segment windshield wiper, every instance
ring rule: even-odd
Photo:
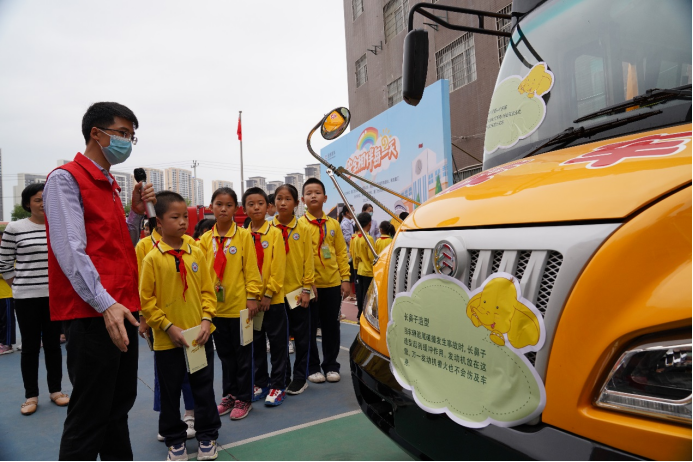
[[[578,123],[598,117],[603,115],[607,115],[616,113],[634,106],[642,106],[660,103],[668,100],[677,99],[691,99],[691,84],[669,89],[653,89],[647,90],[644,94],[637,96],[630,100],[614,105],[605,108],[581,117],[573,121],[573,123]]]
[[[657,110],[620,119],[616,119],[611,121],[585,128],[584,126],[576,127],[570,127],[557,135],[551,138],[544,143],[527,154],[522,157],[524,158],[529,157],[536,154],[545,147],[563,143],[562,148],[577,139],[591,136],[600,132],[647,118],[662,113],[662,110]]]

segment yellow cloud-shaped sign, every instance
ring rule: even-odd
[[[486,280],[480,288],[470,293],[466,287],[456,279],[440,275],[430,275],[417,282],[411,292],[399,294],[396,298],[387,332],[387,343],[391,359],[391,368],[397,380],[403,387],[412,391],[416,403],[429,413],[445,413],[454,421],[463,426],[477,428],[493,424],[499,426],[514,426],[530,421],[541,413],[545,404],[545,392],[543,384],[535,369],[523,354],[528,351],[537,351],[543,346],[545,331],[541,314],[530,302],[521,297],[519,283],[508,273],[495,273]],[[517,349],[513,344],[524,345]]]

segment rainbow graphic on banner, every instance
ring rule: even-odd
[[[378,136],[378,130],[373,127],[367,127],[363,131],[359,137],[357,144],[357,150],[363,150],[367,149],[375,144],[377,140]]]

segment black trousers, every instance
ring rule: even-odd
[[[317,300],[313,300],[310,305],[310,339],[309,376],[320,371],[321,367],[324,373],[340,371],[340,365],[337,361],[340,345],[340,328],[339,313],[341,306],[341,285],[327,288],[318,288]],[[323,361],[320,365],[316,334],[319,320],[322,333],[322,342]]]
[[[290,335],[294,337],[295,347],[295,360],[293,368],[293,380],[301,381],[305,381],[310,372],[308,368],[311,345],[310,312],[310,307],[306,308],[299,306],[293,309],[289,308],[288,301],[286,304],[286,310],[288,318]],[[290,356],[287,362],[287,383],[292,382],[292,372]]]
[[[368,276],[357,275],[356,282],[356,293],[358,313],[357,316],[357,320],[359,320],[364,308],[364,303],[368,289],[370,285],[373,278]]]
[[[17,319],[22,337],[21,368],[25,391],[25,398],[38,397],[39,393],[38,379],[39,357],[42,341],[44,351],[49,393],[60,392],[62,379],[62,352],[60,342],[60,332],[61,322],[50,320],[49,297],[38,297],[40,298],[16,299],[15,302]]]
[[[14,299],[12,298],[6,298],[4,299],[0,299],[0,345],[11,345],[16,343],[16,327]]]
[[[188,375],[183,348],[176,348],[160,351],[155,351],[156,366],[159,379],[161,398],[161,410],[159,416],[159,433],[164,437],[166,446],[178,445],[186,441],[187,424],[181,420],[180,409],[181,387],[187,374],[189,380],[194,402],[196,437],[198,441],[216,440],[221,423],[216,405],[213,386],[214,374],[214,351],[212,342],[208,341],[205,345],[208,366],[198,371]]]
[[[284,304],[280,303],[271,305],[268,311],[264,313],[263,323],[260,331],[254,331],[254,385],[261,388],[269,387],[273,389],[285,390],[286,386],[286,372],[288,361],[288,347],[289,337],[287,315]],[[268,369],[265,336],[270,340],[271,375],[268,375]]]
[[[217,349],[217,353],[222,365],[222,392],[223,396],[231,395],[241,401],[250,402],[253,394],[253,343],[241,347],[240,338],[240,318],[222,318],[218,317],[213,320],[216,328],[213,337]]]
[[[98,455],[101,460],[133,460],[128,424],[128,413],[134,404],[137,394],[138,348],[137,327],[125,321],[125,327],[129,341],[127,352],[123,353],[114,345],[106,329],[103,317],[77,319],[64,322],[67,339],[67,367],[73,390],[67,412],[60,448],[59,460],[95,460]]]

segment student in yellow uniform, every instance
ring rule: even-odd
[[[285,393],[292,395],[298,395],[307,389],[308,365],[308,356],[310,349],[310,312],[309,308],[311,288],[314,282],[314,267],[311,232],[304,222],[295,218],[295,211],[299,204],[298,190],[293,185],[285,184],[275,189],[275,204],[277,213],[271,224],[281,232],[283,242],[282,244],[286,254],[286,267],[284,285],[286,295],[301,289],[299,304],[296,308],[290,308],[288,299],[285,304],[289,323],[289,331],[295,342],[295,360],[293,370],[293,380],[290,360],[287,361],[287,380],[289,384]]]
[[[393,239],[395,232],[395,228],[393,224],[388,221],[382,221],[379,226],[381,236],[375,241],[375,248],[378,255],[386,248],[390,245]]]
[[[254,187],[246,190],[243,196],[243,206],[246,213],[251,219],[249,229],[252,235],[259,267],[262,275],[263,285],[259,302],[259,310],[264,314],[260,331],[254,334],[254,389],[253,402],[265,399],[265,406],[279,406],[284,402],[286,383],[286,369],[288,361],[288,345],[289,341],[288,322],[284,304],[284,286],[286,255],[281,232],[265,220],[268,206],[268,197],[262,189]],[[270,376],[268,369],[265,341],[266,336],[269,342],[272,368]]]
[[[16,343],[16,323],[14,309],[14,301],[12,297],[12,291],[10,287],[4,279],[0,278],[0,355],[9,354],[14,352],[12,345]]]
[[[252,408],[251,403],[253,392],[253,358],[252,343],[245,346],[241,345],[240,330],[240,310],[248,309],[251,317],[257,313],[258,307],[257,299],[262,296],[262,280],[258,266],[253,240],[248,230],[238,227],[233,219],[238,206],[237,195],[230,187],[218,188],[213,194],[211,208],[217,221],[216,225],[201,237],[199,243],[201,249],[205,252],[210,269],[213,273],[213,278],[217,300],[217,310],[214,322],[217,329],[214,335],[216,350],[222,364],[222,399],[218,407],[219,414],[223,415],[230,412],[230,420],[238,420],[246,417]]]
[[[358,312],[357,318],[359,321],[364,305],[365,296],[373,278],[373,261],[375,256],[368,245],[366,239],[375,247],[373,239],[369,233],[372,223],[372,218],[369,213],[363,212],[356,217],[366,234],[358,232],[351,246],[353,264],[357,271],[356,282],[356,293]]]
[[[309,381],[316,383],[340,381],[340,365],[337,360],[340,346],[340,327],[339,314],[342,300],[351,293],[350,276],[346,244],[339,222],[325,214],[322,209],[327,199],[323,183],[315,178],[310,178],[303,185],[303,200],[308,210],[300,220],[310,230],[313,246],[315,273],[315,284],[317,288],[317,297],[311,304],[311,344],[309,360]],[[323,361],[320,365],[316,342],[317,321],[321,321]]]
[[[214,350],[209,338],[214,329],[212,321],[215,315],[216,303],[211,273],[202,251],[183,239],[188,223],[187,205],[183,197],[172,191],[158,194],[155,209],[158,223],[161,229],[161,238],[154,250],[147,254],[143,260],[140,278],[140,299],[143,313],[148,325],[152,327],[154,348],[161,395],[161,411],[159,417],[159,432],[164,438],[169,450],[168,460],[187,460],[186,444],[188,426],[179,416],[181,389],[185,376],[188,375],[195,404],[196,421],[195,426],[198,443],[198,460],[212,460],[217,458],[216,440],[221,423],[216,407],[213,387],[214,373]],[[207,359],[207,366],[191,374],[187,373],[185,353],[183,347],[203,345]],[[192,345],[188,345],[182,331],[198,326],[200,330]]]

